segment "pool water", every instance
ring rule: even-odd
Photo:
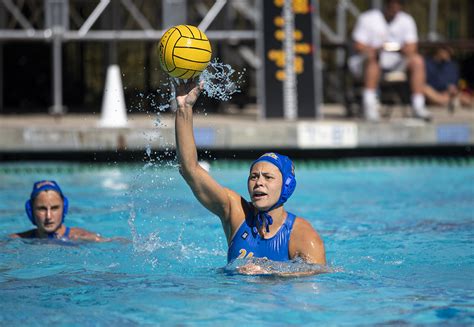
[[[308,219],[324,238],[330,273],[297,278],[246,276],[226,270],[226,242],[219,220],[199,205],[172,163],[122,164],[0,163],[0,325],[121,325],[282,325],[342,325],[403,324],[474,325],[474,162],[470,159],[443,160],[375,159],[369,160],[350,160],[330,163],[296,162],[298,188],[286,205],[288,210]],[[34,181],[45,178],[57,180],[70,200],[70,211],[65,223],[100,233],[105,236],[127,238],[131,242],[93,243],[70,243],[9,239],[8,234],[32,228],[22,208]],[[224,185],[246,195],[247,162],[237,163],[218,161],[211,164],[211,174]]]

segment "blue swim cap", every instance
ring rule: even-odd
[[[276,166],[280,171],[282,175],[282,180],[283,182],[280,196],[277,202],[270,210],[286,202],[291,195],[294,191],[296,186],[296,181],[295,177],[294,166],[290,158],[284,155],[276,153],[265,153],[251,164],[250,171],[254,165],[259,162],[264,161],[268,162]]]
[[[251,164],[250,169],[251,170],[255,164],[259,162],[264,161],[268,162],[276,166],[280,171],[282,175],[282,187],[280,196],[278,200],[271,208],[264,212],[260,212],[257,216],[257,221],[260,225],[263,223],[262,214],[266,219],[266,225],[267,233],[269,230],[269,225],[273,224],[273,220],[267,212],[285,203],[288,199],[293,193],[296,187],[296,181],[294,169],[294,165],[289,157],[276,153],[272,152],[270,153],[266,153],[261,156]]]
[[[64,219],[67,213],[68,209],[68,199],[64,195],[61,189],[55,181],[44,180],[34,183],[32,191],[30,195],[30,199],[27,200],[25,204],[25,210],[30,221],[35,225],[36,225],[35,219],[33,213],[33,202],[40,192],[48,190],[52,190],[56,192],[60,195],[63,200],[63,208],[62,223],[64,223]]]

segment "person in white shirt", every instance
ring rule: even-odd
[[[352,73],[357,77],[363,78],[364,82],[363,99],[363,105],[365,118],[370,121],[379,121],[377,92],[378,84],[383,71],[403,71],[408,69],[410,78],[410,85],[412,93],[411,101],[414,116],[426,120],[431,120],[431,114],[425,107],[425,99],[423,93],[425,82],[425,70],[423,57],[417,52],[417,27],[412,16],[402,11],[403,0],[386,0],[383,7],[383,11],[376,9],[369,10],[363,13],[358,17],[352,36],[354,43],[354,50],[358,53],[349,59],[349,67]]]

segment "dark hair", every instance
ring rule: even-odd
[[[384,7],[393,2],[397,2],[398,3],[402,6],[405,4],[405,0],[384,0],[383,3],[383,5]]]

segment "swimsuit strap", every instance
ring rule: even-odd
[[[66,230],[63,236],[63,238],[69,238],[70,231],[70,227],[67,227],[66,225]]]
[[[292,213],[288,212],[287,213],[287,217],[284,223],[286,225],[287,225],[288,230],[290,230],[291,231],[295,221],[296,217],[296,215]]]

